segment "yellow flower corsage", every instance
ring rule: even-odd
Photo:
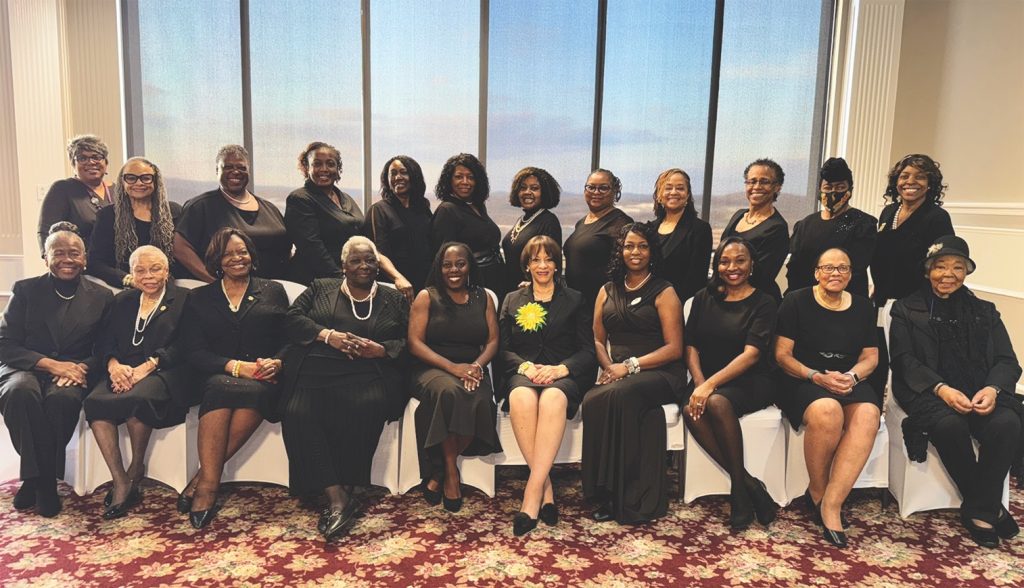
[[[530,332],[535,332],[540,330],[546,323],[547,310],[540,304],[535,302],[531,302],[522,306],[517,310],[515,318],[517,324],[523,331]]]

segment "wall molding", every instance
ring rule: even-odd
[[[965,285],[973,291],[981,292],[991,294],[1023,300],[1024,300],[1024,291],[1018,290],[1001,288],[989,286],[982,284],[977,284],[969,282],[965,282]]]
[[[1006,202],[943,202],[943,208],[952,213],[960,214],[981,215],[1012,216],[1024,216],[1024,203]]]

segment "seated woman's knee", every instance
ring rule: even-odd
[[[842,428],[845,419],[842,407],[838,401],[828,398],[824,398],[812,402],[807,408],[804,415],[804,421],[806,425],[811,428]]]
[[[725,396],[721,394],[711,394],[707,399],[705,408],[709,413],[718,414],[725,414],[733,412],[733,406],[731,401]]]

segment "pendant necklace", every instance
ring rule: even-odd
[[[224,294],[227,300],[229,309],[234,313],[236,313],[239,311],[242,301],[245,297],[245,292],[247,291],[249,284],[249,280],[247,277],[246,285],[239,300],[238,304],[233,304],[224,284],[224,279],[221,280],[221,287]]]

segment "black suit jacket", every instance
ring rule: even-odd
[[[182,326],[182,349],[189,363],[199,371],[209,374],[222,374],[227,362],[233,359],[250,362],[260,358],[282,358],[286,343],[283,323],[288,307],[287,296],[283,287],[277,282],[252,276],[237,314],[229,309],[219,280],[192,290],[189,295]]]
[[[673,286],[682,303],[708,284],[708,271],[711,261],[712,234],[710,225],[701,219],[693,212],[688,212],[680,219],[672,233],[666,236],[662,242],[662,260],[655,269],[655,274],[669,281]]]
[[[311,182],[307,181],[305,186],[294,191],[287,197],[284,221],[290,239],[295,245],[296,249],[289,268],[289,278],[298,284],[309,285],[315,278],[341,277],[339,256],[342,246],[352,236],[361,234],[364,218],[358,206],[350,196],[335,188],[335,194],[339,197],[340,207]]]
[[[177,344],[179,329],[189,295],[189,291],[168,282],[164,297],[145,331],[141,347],[143,357],[157,357],[159,361],[159,370],[162,372],[181,364],[182,356]],[[113,357],[123,362],[135,352],[132,343],[141,294],[141,290],[133,289],[119,293],[114,299],[110,317],[99,341],[97,353],[104,369],[108,360]]]
[[[508,294],[503,303],[499,317],[500,343],[498,358],[501,372],[505,381],[517,372],[519,365],[525,361],[565,365],[582,393],[586,392],[595,382],[597,365],[594,343],[592,310],[579,291],[558,284],[549,306],[545,327],[535,332],[525,331],[517,325],[515,318],[518,309],[534,300],[532,286],[527,286]]]
[[[41,276],[20,280],[14,284],[12,297],[0,322],[0,381],[16,371],[32,371],[40,359],[47,357],[62,361],[82,362],[88,365],[90,377],[101,371],[93,348],[112,305],[113,294],[106,288],[82,278],[74,298],[70,303],[63,322],[58,324],[56,310],[61,302],[54,291],[53,280],[49,273]]]

